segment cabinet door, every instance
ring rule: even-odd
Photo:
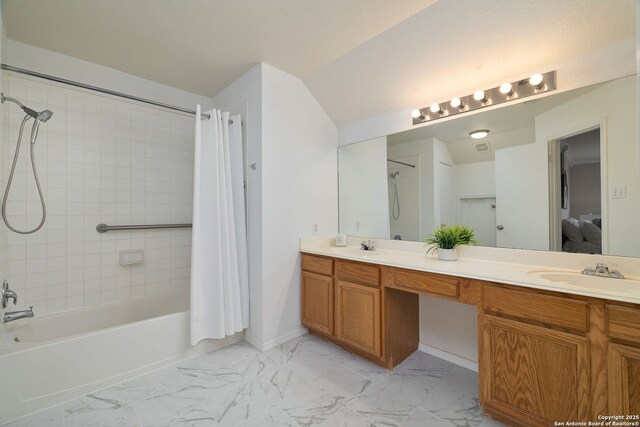
[[[338,280],[336,284],[336,317],[336,338],[345,343],[376,356],[381,356],[381,346],[380,289]]]
[[[542,426],[553,425],[553,421],[564,421],[568,420],[585,421],[589,420],[589,388],[590,384],[589,347],[587,338],[553,330],[487,315],[481,315],[480,381],[481,397],[486,410],[505,414],[525,425]]]
[[[333,279],[330,277],[304,271],[302,273],[302,323],[310,328],[332,335],[333,331]]]
[[[611,414],[640,414],[640,348],[636,348],[628,346],[616,344],[609,344],[608,366],[609,374],[609,408]]]

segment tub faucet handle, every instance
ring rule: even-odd
[[[2,286],[2,291],[1,302],[2,308],[6,308],[8,304],[9,299],[12,299],[13,305],[17,304],[18,298],[17,300],[17,295],[14,291],[10,290],[8,286],[8,282],[4,279]]]

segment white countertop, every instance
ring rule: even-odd
[[[640,304],[640,280],[634,276],[623,280],[579,275],[579,271],[546,266],[492,261],[460,257],[455,261],[439,261],[435,255],[386,249],[378,250],[373,253],[359,250],[356,246],[339,247],[328,245],[302,246],[301,252],[306,253],[401,268],[496,282],[531,288],[547,290]],[[540,277],[540,273],[544,274],[567,275],[573,283],[553,281]]]

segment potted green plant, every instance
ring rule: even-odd
[[[474,245],[478,242],[475,237],[475,231],[467,226],[459,225],[448,226],[444,224],[435,230],[433,234],[426,238],[426,243],[432,246],[428,249],[427,254],[433,251],[437,251],[439,260],[453,261],[457,259],[457,254],[456,247],[463,245]]]

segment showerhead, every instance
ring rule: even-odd
[[[399,175],[400,172],[398,171],[394,171],[396,172],[392,172],[389,176],[391,176],[389,177],[395,179],[397,175]]]
[[[49,120],[52,117],[53,113],[53,112],[49,110],[45,110],[43,111],[37,114],[37,115],[36,119],[42,121],[40,122],[45,122]]]
[[[45,110],[41,112],[38,112],[26,106],[19,101],[13,98],[4,96],[4,94],[1,94],[1,102],[10,101],[16,104],[27,114],[33,118],[37,121],[45,122],[49,120],[52,116],[53,112],[49,110]]]
[[[31,144],[34,144],[36,141],[39,128],[40,124],[46,122],[52,117],[53,113],[49,110],[45,110],[41,112],[35,112],[34,110],[35,116],[35,121],[32,127],[31,137],[30,140]]]

